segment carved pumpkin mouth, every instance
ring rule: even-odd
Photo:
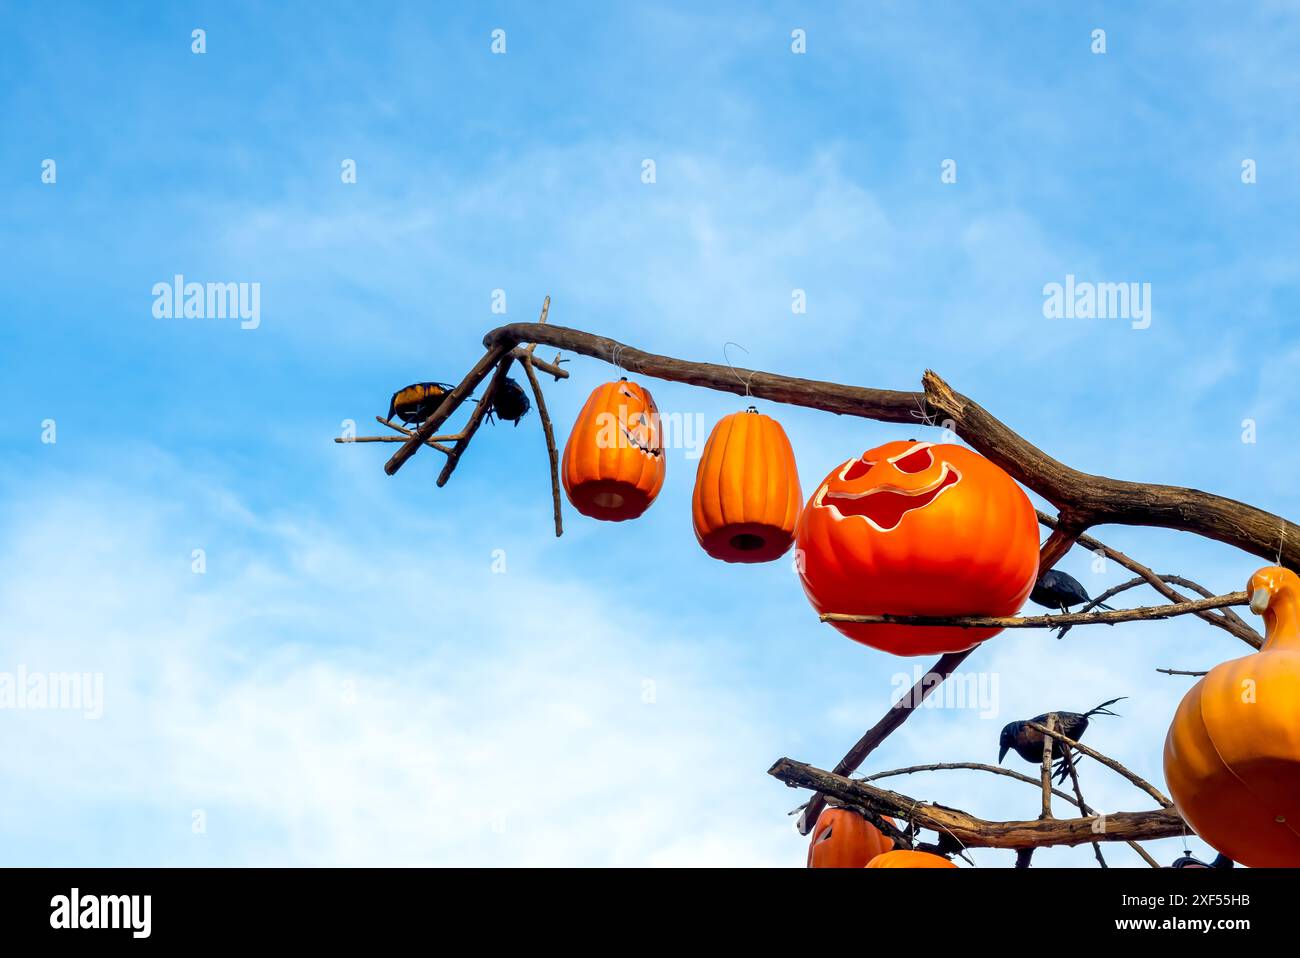
[[[859,494],[832,492],[824,485],[815,505],[828,507],[836,512],[840,518],[855,516],[864,518],[878,531],[887,532],[897,527],[906,513],[929,506],[946,490],[960,481],[961,473],[945,462],[939,479],[930,485],[919,490],[907,491],[887,486],[881,486]]]
[[[651,447],[642,442],[630,431],[625,427],[621,427],[624,438],[629,447],[637,450],[642,454],[654,458],[660,456],[663,451],[661,447]]]

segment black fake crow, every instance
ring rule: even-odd
[[[1087,604],[1092,600],[1083,585],[1075,578],[1062,571],[1051,569],[1044,573],[1037,581],[1030,595],[1030,600],[1036,604],[1056,611],[1069,612],[1071,606]],[[1100,609],[1111,609],[1109,605],[1099,604]]]
[[[1049,712],[1030,719],[1008,723],[1001,731],[999,759],[999,765],[1009,750],[1013,750],[1025,761],[1035,765],[1041,765],[1043,752],[1043,733],[1030,727],[1029,721],[1045,726]],[[1118,715],[1107,708],[1126,697],[1120,697],[1103,703],[1085,713],[1056,712],[1056,730],[1077,742],[1087,729],[1090,717],[1094,715]],[[1069,772],[1064,763],[1063,752],[1059,739],[1052,742],[1052,759],[1056,764],[1056,777],[1062,781]]]

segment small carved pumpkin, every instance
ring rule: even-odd
[[[871,860],[865,867],[870,868],[958,868],[955,864],[946,858],[930,853],[911,850],[894,850],[878,855]]]
[[[959,446],[895,440],[839,465],[819,486],[801,514],[797,532],[803,587],[819,613],[951,615],[1012,615],[1020,609],[1036,581],[1039,551],[1038,526],[1034,508],[1021,488],[1004,471],[976,453]],[[838,623],[834,627],[855,641],[899,655],[925,655],[966,650],[1001,630]]]
[[[862,868],[875,857],[893,848],[893,841],[885,836],[878,828],[858,813],[848,809],[828,806],[820,814],[813,830],[807,857],[807,867],[812,868]]]
[[[1177,710],[1164,745],[1164,770],[1170,793],[1181,816],[1204,841],[1232,860],[1251,867],[1300,867],[1300,576],[1276,565],[1254,572],[1247,586],[1251,610],[1265,618],[1266,641],[1261,651],[1217,665],[1187,692]]]
[[[562,481],[569,500],[580,513],[599,520],[620,521],[636,518],[647,510],[662,489],[665,473],[665,459],[660,430],[659,414],[649,391],[634,383],[623,379],[596,387],[580,413],[566,444],[562,467]]]
[[[795,526],[803,500],[790,441],[777,421],[750,408],[747,412],[734,413],[720,420],[709,436],[698,468],[693,497],[693,524],[698,541],[709,555],[727,562],[748,563],[771,561],[786,553],[793,543]]]

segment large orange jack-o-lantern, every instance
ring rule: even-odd
[[[815,491],[801,515],[796,537],[804,589],[818,613],[936,615],[1011,615],[1020,610],[1037,577],[1039,550],[1037,519],[1031,501],[1008,474],[981,456],[960,446],[911,441],[889,442],[837,467]],[[869,646],[900,655],[924,655],[966,650],[997,633],[998,629],[835,623],[837,630]]]
[[[562,466],[562,481],[568,498],[580,513],[599,520],[620,521],[636,518],[646,511],[662,489],[665,475],[665,461],[658,410],[648,390],[625,379],[596,387],[580,412],[565,447]]]
[[[1230,859],[1251,867],[1300,867],[1300,576],[1276,565],[1254,572],[1247,586],[1252,611],[1265,617],[1266,641],[1261,651],[1219,664],[1195,684],[1182,699],[1169,729],[1164,750],[1164,774],[1178,812],[1203,840]]]

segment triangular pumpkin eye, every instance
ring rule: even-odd
[[[923,472],[933,466],[934,462],[930,447],[926,446],[915,450],[894,461],[893,465],[901,472],[911,474]]]
[[[833,826],[828,826],[817,838],[817,843],[819,844],[830,839],[833,831]]]
[[[875,464],[861,459],[854,461],[841,476],[842,481],[852,481],[864,477]]]

